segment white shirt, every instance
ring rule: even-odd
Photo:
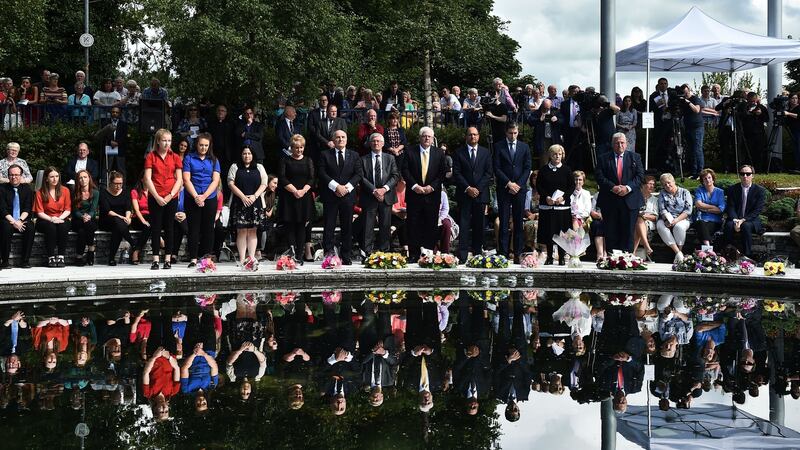
[[[591,194],[586,189],[581,189],[580,191],[576,190],[570,195],[572,215],[584,219],[588,217],[592,209],[592,201]]]
[[[421,160],[427,153],[428,157],[430,153],[430,147],[428,148],[427,149],[420,146],[419,147],[419,151]],[[413,190],[418,186],[420,186],[418,184],[414,184],[412,187],[412,191]],[[430,164],[430,159],[429,162]]]
[[[339,155],[336,153],[341,152],[342,165],[346,161],[347,149],[341,149],[333,148],[334,156],[338,162]],[[329,189],[335,192],[339,184],[335,180],[331,180],[328,185]],[[353,191],[354,187],[349,181],[345,186],[348,192],[349,193]]]
[[[371,157],[373,161],[373,179],[377,184],[379,181],[376,175],[377,167],[380,166],[381,170],[381,176],[384,177],[385,175],[384,168],[382,165],[382,152],[378,151],[377,153],[373,152]],[[384,185],[383,188],[388,191],[391,189],[387,186],[389,185]],[[377,185],[376,188],[377,190]]]

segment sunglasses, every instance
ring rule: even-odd
[[[739,175],[745,177],[751,176],[754,174],[751,172],[739,172]]]

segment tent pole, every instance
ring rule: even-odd
[[[648,434],[648,438],[652,439],[652,427],[651,406],[651,394],[650,389],[651,381],[647,381],[647,412]]]
[[[649,115],[650,111],[649,95],[645,92],[649,92],[650,80],[650,60],[648,57],[647,61],[646,80],[646,87],[644,92],[648,97],[646,104],[646,111]],[[646,134],[645,151],[645,170],[649,170],[649,135],[650,127],[645,129]]]

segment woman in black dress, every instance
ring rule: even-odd
[[[237,247],[239,258],[239,263],[242,268],[256,268],[255,254],[257,245],[257,230],[264,220],[264,208],[262,195],[268,184],[267,174],[263,166],[255,161],[252,151],[248,146],[242,149],[240,162],[232,165],[229,170],[227,178],[232,197],[230,217],[232,226],[237,230]]]
[[[571,218],[570,197],[575,188],[575,184],[571,169],[561,162],[565,156],[564,149],[561,145],[552,145],[549,149],[549,162],[539,170],[537,189],[540,198],[539,209],[539,218],[537,238],[539,244],[545,246],[548,250],[546,265],[552,265],[556,247],[553,241],[553,236],[567,230],[571,227]],[[564,265],[564,250],[559,253],[559,265]],[[556,198],[552,198],[557,191],[561,191]]]
[[[302,260],[297,252],[304,248],[305,236],[305,226],[311,220],[313,208],[313,200],[310,193],[312,181],[314,177],[314,165],[310,158],[304,157],[305,139],[300,135],[295,134],[290,140],[291,148],[291,158],[282,157],[279,162],[278,177],[279,182],[278,221],[284,224],[284,228],[287,233],[287,241],[290,247],[294,248],[296,258],[301,265]]]
[[[107,231],[111,231],[111,241],[109,249],[109,258],[108,265],[112,266],[116,265],[116,255],[122,239],[125,239],[134,248],[134,242],[130,233],[130,227],[132,220],[132,210],[130,194],[124,190],[124,179],[122,173],[115,171],[111,171],[109,175],[109,184],[107,189],[101,190],[99,203],[100,215],[99,225],[101,230]]]

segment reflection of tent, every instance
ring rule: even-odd
[[[788,428],[780,426],[728,405],[708,404],[686,410],[674,409],[664,412],[655,408],[651,410],[652,430],[652,437],[648,437],[647,406],[629,406],[626,414],[617,419],[617,430],[627,439],[644,448],[653,449],[683,449],[687,448],[700,449],[705,448],[712,449],[727,448],[746,449],[750,448],[775,449],[800,448],[800,433]]]
[[[735,71],[751,69],[771,64],[800,59],[800,43],[791,40],[767,37],[741,31],[727,26],[710,17],[696,7],[692,7],[690,11],[675,24],[644,42],[616,53],[616,70],[630,72],[647,71],[646,92],[650,87],[650,71],[698,72],[709,71],[722,71],[731,73]],[[647,140],[645,166],[648,167],[649,139]]]

